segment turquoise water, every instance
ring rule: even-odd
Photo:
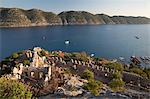
[[[85,51],[90,54],[93,53],[97,56],[107,58],[117,58],[121,56],[127,58],[133,55],[140,56],[150,56],[150,25],[80,25],[76,26],[54,26],[38,27],[16,28],[1,28],[0,31],[0,60],[10,55],[11,53],[19,51],[37,46],[44,48],[47,50],[61,50],[69,52],[84,51]],[[65,45],[64,41],[69,39],[70,43],[69,45]],[[138,40],[135,36],[139,36]]]

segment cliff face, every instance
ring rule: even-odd
[[[3,27],[13,27],[28,26],[46,25],[61,25],[62,23],[61,19],[55,14],[51,12],[45,12],[40,10],[34,9],[28,10],[24,10],[16,8],[0,8],[0,14],[1,12],[0,21],[0,26]]]
[[[114,16],[113,17],[103,14],[98,14],[94,15],[88,12],[82,11],[73,11],[61,12],[61,13],[57,15],[51,12],[45,12],[41,10],[36,9],[26,10],[21,9],[17,8],[0,8],[0,14],[1,12],[0,19],[0,27],[13,27],[30,26],[47,25],[67,25],[84,24],[148,24],[150,23],[150,19],[145,17],[136,17]]]

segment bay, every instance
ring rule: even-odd
[[[121,56],[127,58],[128,58],[133,55],[140,56],[150,56],[150,26],[148,23],[147,25],[143,24],[144,25],[83,25],[61,26],[50,26],[34,27],[12,28],[1,28],[0,31],[0,60],[1,60],[15,52],[31,48],[38,46],[50,51],[53,50],[60,50],[70,52],[79,52],[84,51],[90,54],[92,53],[96,55],[98,57],[102,57],[106,58],[111,59],[117,58]],[[65,40],[69,40],[70,44],[68,45],[64,44]]]

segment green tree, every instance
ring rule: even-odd
[[[23,64],[26,65],[30,65],[30,61],[28,60],[23,60]]]
[[[32,94],[23,83],[19,82],[18,81],[9,79],[5,77],[1,77],[0,80],[0,99],[31,99],[32,95]]]
[[[143,73],[144,72],[140,69],[138,68],[133,68],[129,70],[134,73],[139,74],[139,75]]]
[[[137,68],[134,68],[130,69],[130,71],[139,75],[145,78],[148,78],[147,73],[146,75],[146,71],[145,73],[142,69],[135,67]]]
[[[86,52],[82,52],[78,53],[79,52],[74,52],[73,54],[72,52],[72,57],[75,59],[83,61],[88,61],[88,54],[87,56]]]
[[[12,59],[13,58],[15,59],[19,57],[18,53],[14,52],[12,55]]]
[[[84,87],[85,89],[90,91],[90,92],[96,96],[100,95],[99,94],[99,92],[103,85],[102,82],[93,80],[89,80],[89,81]]]
[[[145,68],[143,71],[147,74],[147,78],[150,79],[150,68]]]
[[[112,75],[114,79],[121,79],[122,78],[122,74],[120,72],[116,72]]]
[[[81,78],[89,80],[94,79],[94,73],[93,72],[88,70],[89,69],[86,69],[81,76]]]
[[[125,85],[125,82],[121,79],[114,79],[109,83],[109,87],[113,89],[114,90],[115,90],[119,91],[123,89]]]
[[[122,72],[124,69],[124,68],[121,63],[115,62],[116,63],[111,63],[107,64],[108,67]]]

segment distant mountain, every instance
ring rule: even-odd
[[[76,24],[150,24],[150,18],[143,17],[139,17],[125,16],[111,16],[113,17],[103,14],[98,14],[94,15],[88,12],[82,11],[66,11],[68,12],[63,12],[58,15],[59,16],[60,16],[64,25],[69,24],[69,25]]]
[[[41,10],[35,9],[25,10],[17,8],[0,8],[0,14],[1,12],[0,19],[0,27],[15,27],[30,26],[34,26],[51,25],[70,25],[93,24],[149,24],[150,22],[150,18],[143,17],[121,16],[111,16],[113,17],[103,14],[97,14],[95,15],[88,12],[82,11],[69,11],[61,12],[61,13],[57,15],[51,12],[45,12]]]

